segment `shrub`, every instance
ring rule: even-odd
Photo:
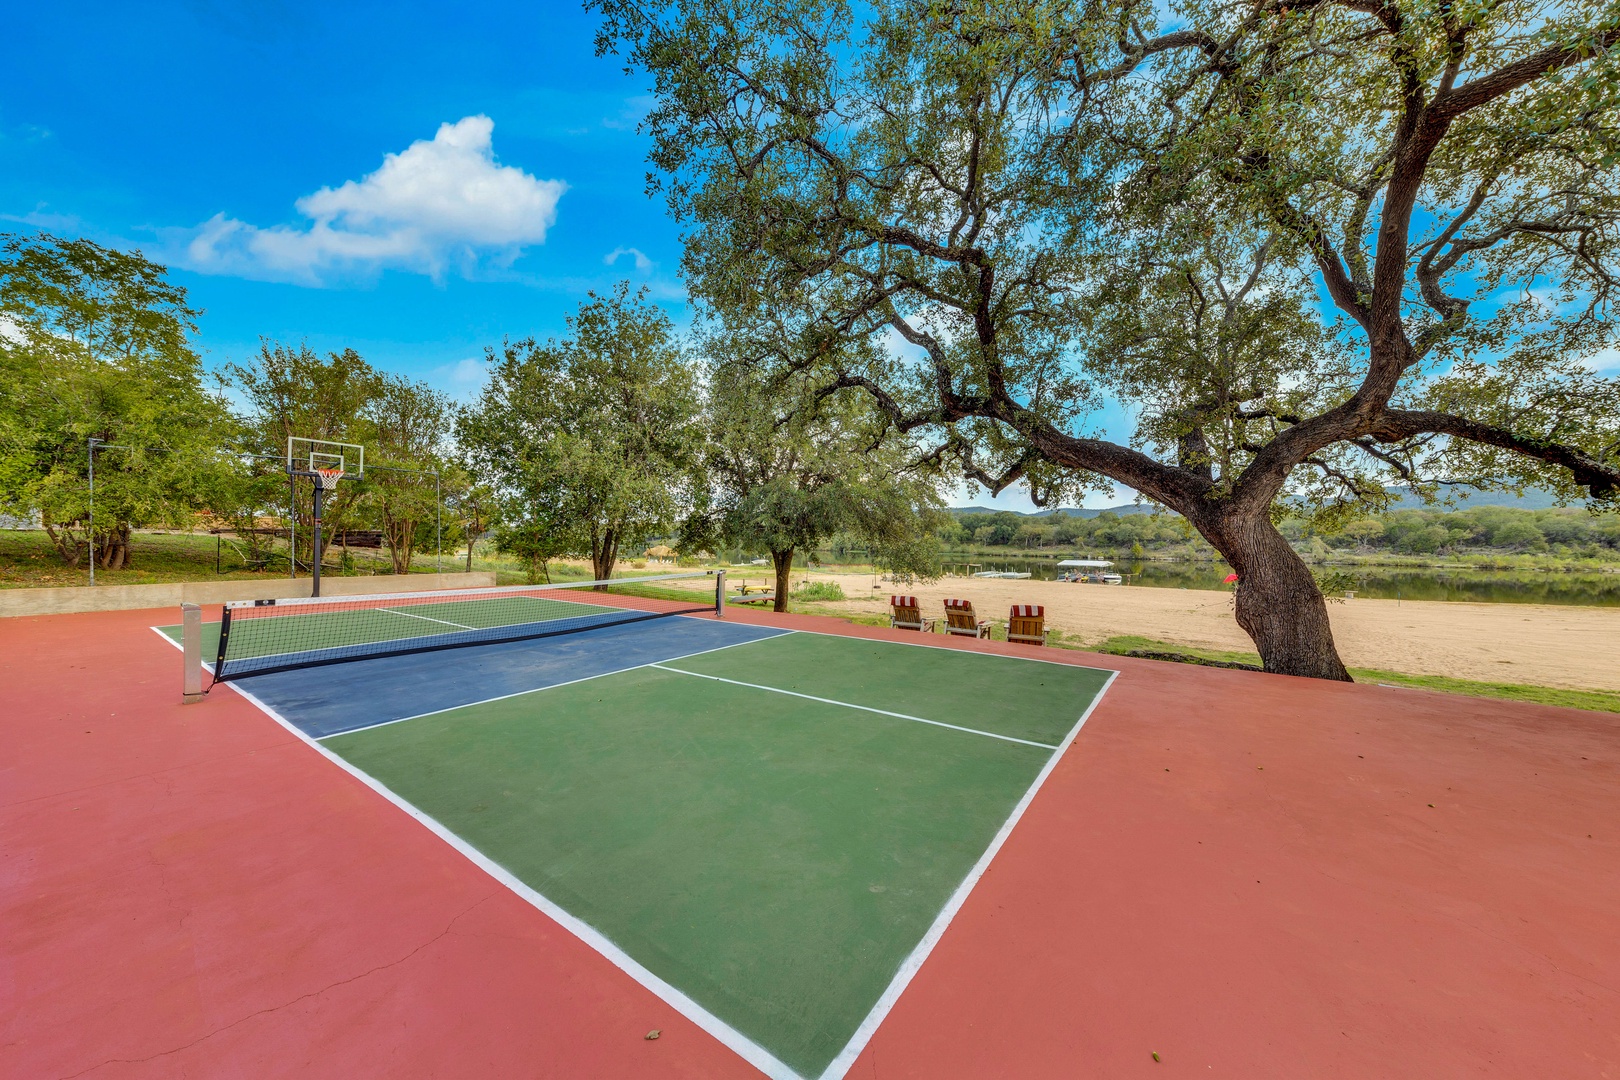
[[[837,582],[825,581],[812,581],[806,580],[792,593],[794,599],[804,601],[841,601],[847,599],[841,587]]]

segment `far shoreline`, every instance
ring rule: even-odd
[[[1571,689],[1620,690],[1620,607],[1380,599],[1360,597],[1328,605],[1341,658],[1350,666],[1485,681],[1507,681]],[[1005,619],[1012,603],[1044,605],[1049,625],[1081,643],[1095,643],[1117,636],[1138,636],[1225,651],[1253,651],[1253,644],[1232,619],[1230,591],[1059,583],[1050,581],[948,577],[935,582],[900,586],[887,581],[872,589],[872,576],[813,570],[811,580],[837,582],[849,599],[794,606],[796,610],[869,616],[886,614],[891,593],[918,595],[926,615],[942,613],[945,597],[972,599],[980,617]]]

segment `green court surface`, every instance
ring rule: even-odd
[[[802,1076],[818,1076],[845,1048],[1106,683],[1107,671],[961,651],[797,633],[327,738],[321,744],[419,809]]]

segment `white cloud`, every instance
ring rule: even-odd
[[[651,111],[655,103],[655,99],[649,95],[637,95],[624,100],[619,112],[614,116],[602,118],[602,125],[610,130],[635,131]]]
[[[1609,347],[1581,360],[1582,365],[1595,372],[1602,373],[1614,372],[1620,375],[1620,348]]]
[[[277,226],[262,228],[221,214],[176,238],[184,244],[179,260],[193,270],[319,284],[334,276],[396,268],[441,277],[452,262],[468,267],[484,257],[507,264],[526,246],[543,243],[567,184],[559,180],[540,180],[516,167],[497,164],[492,147],[493,120],[477,115],[441,125],[433,139],[414,142],[403,152],[388,154],[378,169],[359,180],[323,188],[298,200],[295,207],[312,222],[305,227]]]
[[[0,220],[16,222],[47,231],[63,233],[81,231],[82,227],[81,219],[74,215],[54,213],[45,209],[47,204],[42,202],[36,205],[34,210],[22,215],[0,214]]]
[[[429,381],[455,399],[465,401],[473,400],[483,388],[487,375],[487,365],[482,358],[464,358],[453,363],[438,366],[431,371]]]
[[[633,257],[633,263],[636,271],[647,271],[653,266],[652,261],[642,252],[637,248],[619,246],[603,258],[604,265],[614,265],[620,257],[627,255]]]

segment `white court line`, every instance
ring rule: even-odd
[[[890,983],[839,1055],[821,1073],[819,1080],[842,1080],[933,950],[1049,776],[1071,745],[1118,675],[1119,671],[1112,671],[1081,716],[1042,769],[979,859],[938,914],[919,943],[902,963]]]
[[[1117,669],[1099,667],[1089,664],[1077,664],[1035,657],[984,651],[974,648],[962,648],[944,644],[952,635],[913,635],[918,637],[927,636],[940,638],[940,644],[923,641],[899,640],[884,638],[875,638],[801,628],[794,628],[793,632],[807,635],[876,644],[916,647],[942,652],[994,658],[1003,660],[1054,665],[1062,667],[1118,673]],[[745,622],[734,625],[770,625]],[[877,630],[882,627],[870,627]]]
[[[476,630],[481,628],[474,627],[459,623],[420,615],[413,613],[382,607],[377,610],[389,613],[452,626],[467,630]]]
[[[537,693],[650,667],[658,666],[657,661],[620,668],[580,678],[533,688],[368,725],[313,738],[326,739],[367,731],[382,727]],[[669,658],[673,661],[707,654],[744,645],[753,644],[796,631],[787,630],[774,634]]]
[[[800,1074],[634,959],[598,929],[576,917],[460,838],[457,834],[370,775],[319,743],[247,690],[232,681],[224,684],[307,745],[410,816],[487,874],[525,900],[661,1000],[773,1080],[802,1080]],[[183,651],[183,646],[153,626],[163,640]]]
[[[753,689],[782,694],[816,702],[874,713],[882,715],[1049,750],[1057,750],[1056,746],[928,719],[833,699],[824,698],[775,687],[744,682],[665,666],[665,662],[646,665],[661,670]]]

